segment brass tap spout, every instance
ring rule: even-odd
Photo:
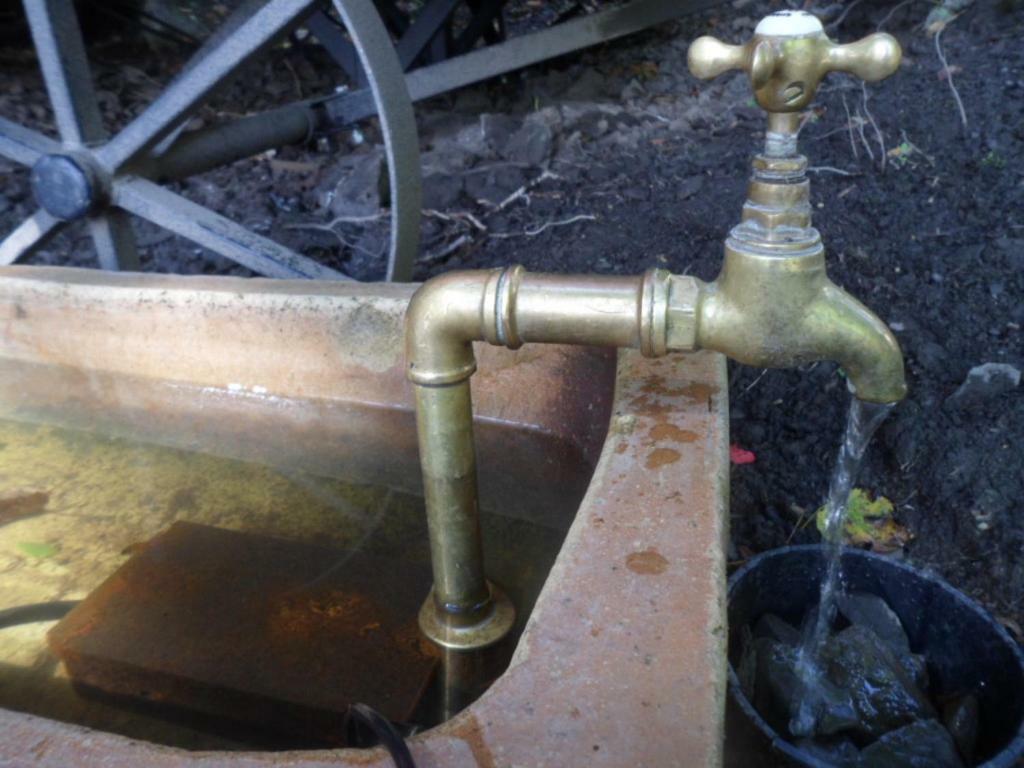
[[[728,235],[722,272],[712,284],[656,269],[635,277],[533,275],[518,267],[488,271],[451,273],[428,281],[415,294],[406,313],[407,373],[416,390],[417,424],[434,573],[434,587],[420,612],[420,625],[427,636],[446,648],[467,650],[487,647],[503,638],[514,624],[514,607],[485,577],[479,520],[469,380],[476,368],[472,343],[482,341],[515,349],[527,342],[637,347],[648,357],[701,348],[717,350],[740,362],[760,367],[787,367],[827,358],[843,366],[856,397],[884,404],[901,400],[906,390],[901,351],[891,332],[874,314],[827,279],[821,235],[812,226],[806,158],[796,153],[797,110],[809,103],[820,80],[831,69],[851,72],[876,80],[896,69],[900,51],[892,37],[875,35],[848,47],[830,42],[815,17],[799,12],[783,12],[764,19],[746,46],[729,46],[704,37],[690,51],[691,70],[706,77],[734,67],[748,69],[758,101],[770,112],[764,152],[756,157],[741,221]]]
[[[823,251],[794,257],[769,256],[733,251],[727,246],[726,261],[719,279],[706,287],[700,305],[698,347],[718,351],[738,362],[762,368],[786,368],[820,360],[836,361],[843,368],[855,397],[869,402],[886,403],[900,401],[906,394],[902,353],[892,332],[869,309],[829,280],[825,273]]]

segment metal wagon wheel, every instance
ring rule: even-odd
[[[0,118],[0,155],[31,169],[31,186],[39,209],[0,242],[0,265],[12,263],[40,246],[72,222],[86,219],[102,268],[137,270],[139,262],[129,214],[138,216],[265,276],[292,278],[348,279],[342,274],[250,230],[158,184],[157,180],[179,178],[309,135],[318,127],[313,103],[294,105],[233,123],[229,129],[215,129],[196,136],[175,134],[212,91],[268,45],[318,12],[318,0],[247,0],[224,24],[152,104],[114,136],[109,137],[103,125],[73,0],[24,0],[24,6],[54,114],[59,141]],[[418,140],[413,110],[395,47],[372,0],[332,0],[367,85],[383,133],[391,185],[391,238],[386,279],[410,280],[419,237],[420,179]]]

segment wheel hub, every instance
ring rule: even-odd
[[[79,219],[102,208],[107,196],[106,188],[101,175],[91,162],[81,157],[68,154],[57,153],[43,156],[33,165],[30,180],[34,197],[39,206],[57,219],[68,221]]]

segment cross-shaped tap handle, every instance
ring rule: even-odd
[[[852,44],[837,44],[828,38],[820,21],[810,13],[799,11],[780,11],[763,18],[756,27],[753,37],[743,45],[729,45],[709,36],[700,37],[691,44],[688,53],[689,70],[699,79],[710,79],[729,70],[740,69],[748,73],[757,103],[766,111],[776,113],[792,113],[803,109],[812,101],[822,78],[830,71],[848,72],[869,82],[880,80],[894,73],[899,65],[902,53],[899,43],[888,33],[874,33]]]

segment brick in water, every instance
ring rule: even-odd
[[[430,569],[407,562],[179,521],[142,548],[50,632],[49,644],[78,685],[117,697],[155,702],[309,738],[341,744],[349,705],[367,703],[393,722],[409,721],[433,675],[439,658],[435,647],[420,635],[416,615],[431,586]]]

